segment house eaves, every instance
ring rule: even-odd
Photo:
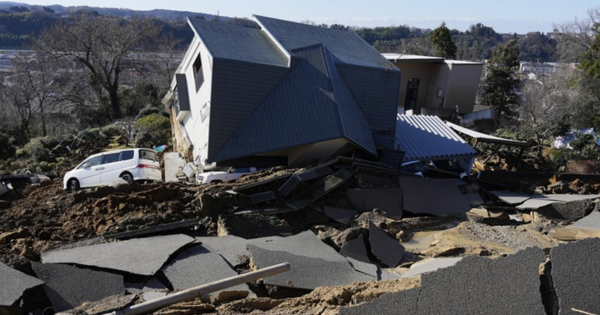
[[[398,114],[397,118],[395,142],[394,146],[396,150],[400,150],[405,152],[404,161],[416,160],[434,160],[463,157],[474,157],[478,152],[458,135],[437,116],[409,115],[402,115]]]
[[[399,70],[359,36],[352,32],[326,28],[271,18],[263,16],[255,15],[253,17],[257,22],[278,44],[281,47],[288,52],[304,47],[321,44],[333,54],[340,62],[353,65],[381,69],[388,69]]]

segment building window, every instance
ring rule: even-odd
[[[176,87],[173,90],[173,105],[175,109],[176,113],[176,116],[179,115],[180,111],[180,107],[178,90],[178,86],[174,86]]]
[[[421,80],[417,78],[408,79],[408,80],[406,92],[405,107],[404,105],[406,111],[407,110],[415,109],[417,104],[418,92],[420,81]]]
[[[201,110],[201,121],[204,122],[207,117],[208,117],[210,113],[209,102],[205,103]]]
[[[204,80],[203,76],[202,65],[201,56],[199,53],[196,59],[193,64],[193,68],[196,86],[196,91],[198,91]]]

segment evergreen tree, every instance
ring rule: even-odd
[[[584,71],[586,75],[594,79],[600,79],[600,23],[594,23],[593,30],[595,37],[592,44],[584,54],[578,66],[578,67]]]
[[[518,58],[519,52],[518,46],[516,40],[512,40],[505,45],[499,46],[493,51],[492,58],[486,63],[486,75],[483,82],[481,92],[481,103],[484,105],[493,106],[499,119],[504,120],[511,117],[513,113],[513,108],[518,102],[518,97],[515,90],[518,86],[519,82],[517,75],[519,64]]]
[[[440,26],[434,30],[430,38],[431,43],[435,45],[435,51],[436,55],[448,59],[456,59],[457,46],[453,41],[451,36],[450,31],[446,26],[444,21]]]

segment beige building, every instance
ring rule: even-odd
[[[393,54],[384,54],[382,55],[402,71],[399,99],[399,113],[406,113],[436,115],[441,117],[450,116],[455,112],[455,108],[458,107],[459,114],[471,113],[475,104],[475,99],[484,66],[484,62],[473,62],[453,60],[449,60],[439,57]]]

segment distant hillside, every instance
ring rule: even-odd
[[[183,20],[188,16],[200,16],[210,20],[215,15],[197,12],[185,11],[163,10],[138,11],[129,9],[115,8],[104,8],[85,6],[73,6],[65,7],[61,5],[50,5],[46,6],[36,5],[31,5],[24,3],[0,1],[0,12],[3,10],[9,13],[14,12],[9,9],[17,6],[29,9],[31,11],[43,11],[45,8],[50,9],[57,14],[65,14],[80,10],[90,10],[95,11],[102,15],[106,15],[123,17],[140,16],[149,16],[161,19],[176,20]]]
[[[226,17],[197,12],[166,10],[137,11],[128,9],[112,8],[102,8],[86,6],[76,6],[66,7],[59,5],[41,6],[15,2],[0,1],[0,49],[23,49],[30,38],[37,35],[60,19],[82,10],[100,15],[121,17],[144,16],[158,19],[163,25],[164,34],[170,34],[181,43],[180,49],[185,49],[193,37],[193,33],[185,22],[185,18],[190,16],[248,27],[259,28],[256,23],[247,19]],[[490,58],[494,49],[499,45],[504,44],[513,39],[517,40],[520,52],[519,59],[523,61],[545,62],[554,61],[554,53],[556,49],[556,42],[551,35],[538,32],[532,32],[525,35],[496,33],[493,29],[480,23],[476,23],[466,31],[451,30],[451,36],[457,47],[457,59],[479,61]],[[376,49],[381,52],[388,52],[423,55],[434,55],[433,47],[429,40],[433,30],[415,28],[407,25],[369,28],[362,28],[335,24],[329,25],[322,24],[318,26],[355,32]]]

